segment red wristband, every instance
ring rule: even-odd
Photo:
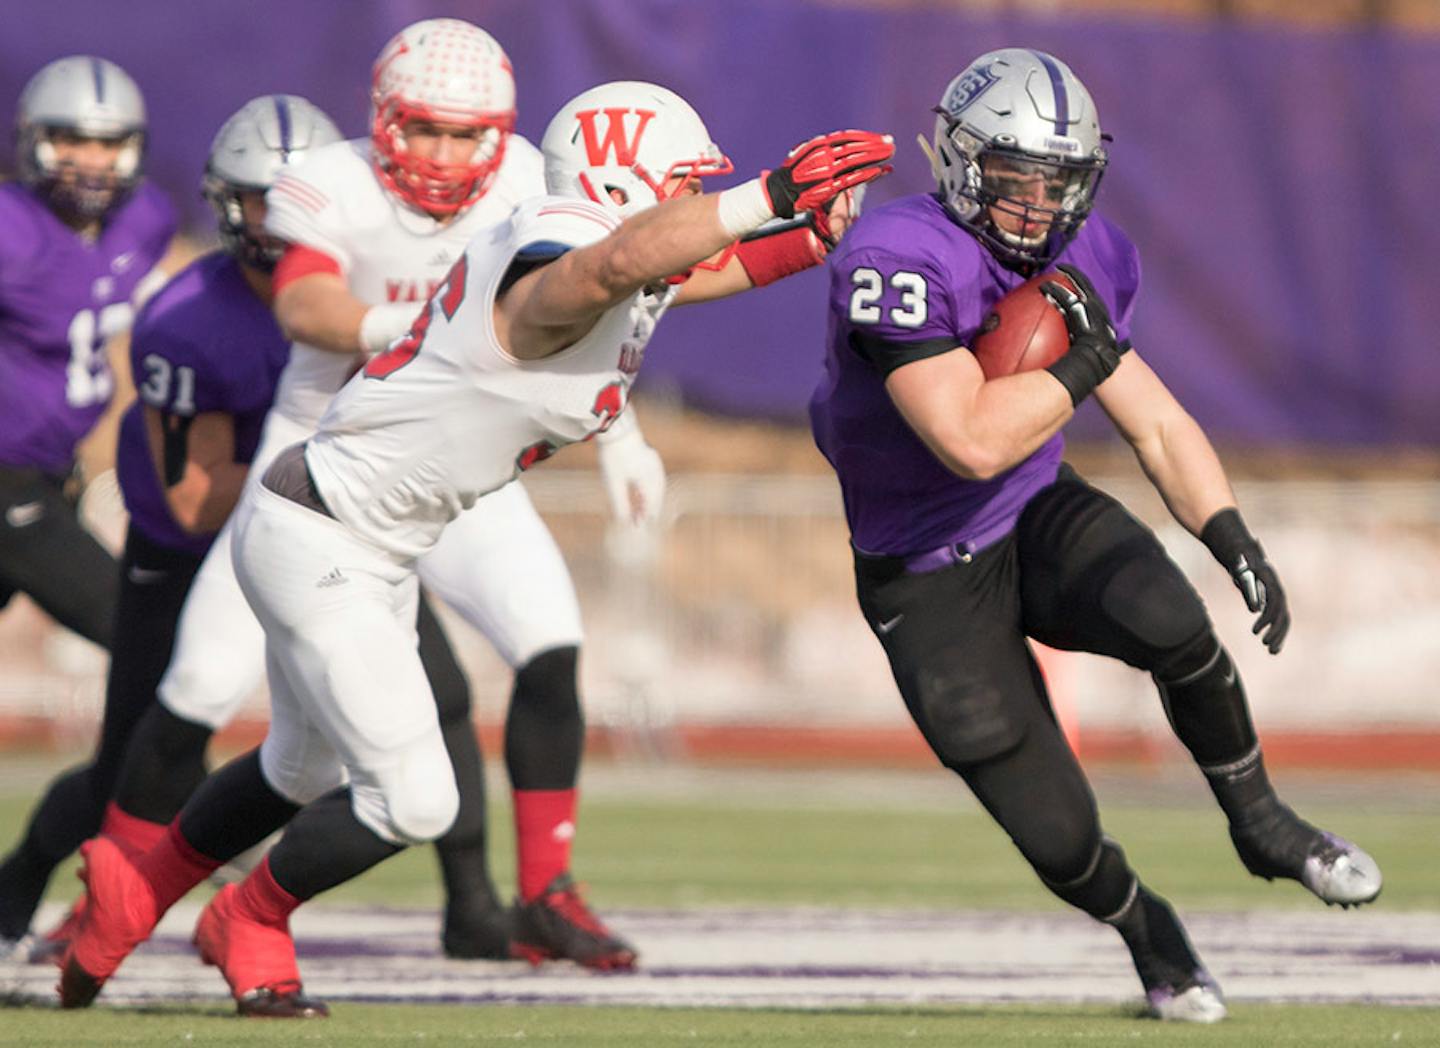
[[[736,256],[755,287],[767,285],[785,277],[820,264],[828,253],[825,246],[809,227],[802,227],[788,230],[779,234],[740,241],[737,246]]]

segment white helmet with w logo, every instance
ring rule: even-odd
[[[693,178],[730,173],[734,167],[713,140],[696,111],[677,94],[655,84],[622,80],[592,88],[566,103],[550,122],[542,140],[547,188],[550,194],[591,198],[624,218],[681,192]]]

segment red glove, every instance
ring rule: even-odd
[[[894,156],[894,145],[891,136],[861,130],[845,130],[818,136],[792,149],[781,166],[763,175],[766,194],[775,216],[786,219],[792,218],[797,211],[819,211],[845,190],[882,176],[893,169],[886,162]]]

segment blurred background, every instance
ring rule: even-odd
[[[1102,415],[1085,411],[1068,429],[1072,461],[1150,521],[1201,590],[1244,674],[1272,763],[1440,769],[1440,351],[1435,329],[1440,213],[1434,158],[1440,135],[1440,2],[1428,0],[253,0],[236,6],[164,0],[54,0],[10,9],[0,41],[0,106],[12,108],[27,77],[55,56],[89,52],[115,60],[137,79],[150,106],[149,173],[180,207],[187,228],[174,265],[213,244],[212,219],[196,188],[212,134],[250,96],[283,90],[311,98],[353,136],[368,134],[369,63],[391,33],[424,16],[462,16],[488,29],[511,54],[519,89],[519,132],[537,142],[551,112],[570,96],[605,79],[652,79],[689,98],[736,165],[738,182],[813,132],[851,125],[892,131],[899,146],[895,174],[872,190],[871,204],[933,186],[915,141],[948,80],[983,50],[1033,46],[1061,56],[1090,88],[1114,147],[1098,205],[1139,243],[1145,272],[1134,335],[1140,351],[1212,435],[1236,480],[1243,509],[1289,588],[1297,624],[1282,656],[1271,659],[1249,634],[1250,617],[1219,566],[1168,518]],[[855,603],[838,491],[804,424],[804,406],[821,370],[826,283],[817,270],[733,302],[673,313],[653,341],[637,399],[644,427],[671,470],[665,525],[653,542],[612,530],[590,448],[568,449],[525,480],[556,533],[577,578],[589,636],[582,667],[594,750],[632,759],[929,764]],[[75,747],[91,739],[103,687],[104,658],[17,600],[0,615],[0,745]],[[1177,755],[1149,680],[1098,658],[1041,653],[1058,705],[1084,760],[1165,763]],[[511,677],[482,641],[452,617],[487,734],[495,732]],[[90,441],[87,516],[112,541],[123,533],[123,510],[107,477],[113,418]],[[233,740],[253,737],[265,706],[260,695]]]

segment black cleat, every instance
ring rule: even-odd
[[[97,977],[85,970],[68,951],[61,967],[60,981],[57,985],[61,1008],[72,1009],[88,1007],[95,1000],[107,979]]]
[[[265,986],[249,991],[237,998],[237,1015],[250,1018],[297,1019],[325,1018],[329,1016],[329,1008],[324,1002],[304,996],[302,986],[298,983],[286,983],[275,986]]]
[[[513,958],[512,945],[514,918],[512,912],[498,905],[478,912],[462,912],[457,908],[447,908],[442,936],[442,948],[445,956],[456,960],[508,960]]]
[[[537,966],[546,959],[570,959],[585,967],[608,971],[632,970],[637,964],[637,954],[633,946],[611,932],[586,904],[578,888],[568,873],[561,873],[536,898],[527,903],[516,902],[512,956],[526,960]]]

